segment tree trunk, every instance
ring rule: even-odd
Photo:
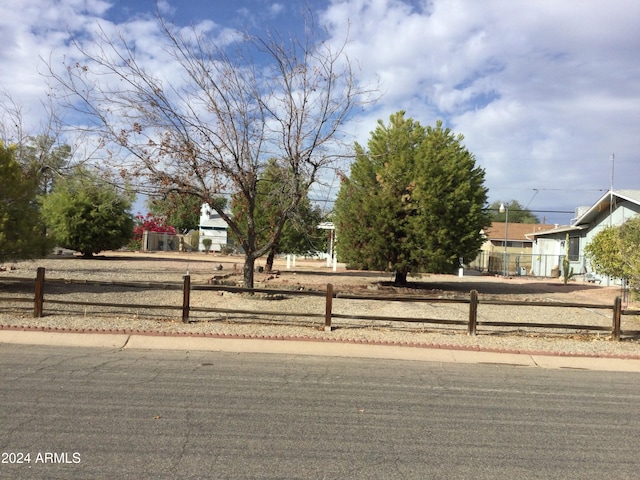
[[[254,275],[255,261],[256,259],[252,256],[248,255],[245,257],[245,261],[243,269],[243,282],[245,288],[254,288]]]
[[[394,285],[403,287],[407,285],[407,273],[406,269],[401,271],[398,270],[395,272],[395,276]]]
[[[270,272],[273,270],[273,266],[275,254],[275,249],[271,249],[267,257],[266,261],[265,270],[266,272]]]

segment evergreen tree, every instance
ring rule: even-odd
[[[438,121],[435,127],[428,127],[425,141],[420,145],[416,176],[416,189],[415,200],[419,207],[419,215],[413,219],[414,231],[422,231],[424,238],[422,251],[418,254],[418,258],[424,258],[424,267],[427,271],[435,273],[448,273],[456,270],[460,265],[460,260],[475,258],[485,240],[480,232],[490,224],[486,211],[487,197],[487,190],[484,185],[485,171],[476,165],[475,158],[463,145],[464,136],[460,134],[456,136],[449,128],[442,128],[442,122]]]
[[[45,230],[36,196],[38,185],[36,179],[26,177],[15,157],[13,149],[5,147],[0,141],[0,261],[35,258],[45,256],[51,245],[45,234]]]
[[[113,185],[83,171],[58,182],[51,193],[44,198],[43,211],[52,235],[60,246],[80,252],[83,256],[87,257],[104,250],[114,250],[125,246],[133,235],[134,222],[130,210],[132,202],[132,195],[119,193]]]
[[[458,266],[460,257],[474,258],[483,242],[480,232],[489,222],[485,209],[487,193],[484,183],[484,170],[476,166],[474,157],[463,147],[461,135],[456,136],[439,122],[433,127],[424,128],[412,119],[405,119],[403,111],[391,116],[388,126],[380,120],[368,143],[368,151],[356,144],[356,158],[349,178],[344,178],[335,206],[338,256],[355,268],[386,270],[395,272],[396,284],[406,284],[407,274],[425,271],[436,273],[451,272]]]

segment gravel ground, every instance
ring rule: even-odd
[[[590,333],[577,329],[552,329],[483,326],[482,321],[507,321],[611,326],[611,309],[507,306],[483,304],[483,300],[516,300],[569,302],[610,307],[620,292],[618,288],[592,285],[579,280],[566,286],[558,280],[506,279],[482,276],[427,276],[415,279],[414,288],[398,289],[388,286],[390,275],[377,272],[330,271],[322,261],[300,260],[288,271],[282,258],[274,265],[282,272],[278,275],[256,274],[256,286],[294,291],[323,292],[331,282],[339,296],[333,302],[333,313],[342,315],[467,320],[469,305],[462,303],[426,303],[343,299],[339,295],[353,293],[381,296],[396,294],[410,296],[418,294],[446,298],[468,298],[470,289],[479,291],[478,336],[469,337],[463,325],[442,326],[423,323],[334,318],[332,332],[324,332],[325,296],[248,294],[197,290],[191,291],[191,307],[261,311],[264,316],[193,310],[188,324],[180,322],[182,293],[179,289],[151,287],[142,289],[107,284],[111,282],[170,282],[178,286],[187,272],[193,286],[205,285],[216,276],[218,282],[238,281],[243,258],[195,254],[146,254],[109,252],[103,257],[90,260],[64,255],[36,261],[15,263],[0,274],[0,328],[59,329],[82,331],[122,331],[224,336],[320,339],[330,341],[387,343],[501,351],[640,358],[640,338],[628,337],[618,342],[611,340],[608,332]],[[74,283],[46,283],[44,318],[32,318],[33,283],[13,283],[9,278],[34,279],[39,266],[46,267],[46,280],[65,279]],[[167,306],[167,309],[119,308],[54,304],[54,300]],[[624,315],[622,330],[640,330],[640,317]],[[108,283],[100,286],[77,283],[78,279]],[[26,302],[7,301],[8,298],[25,298]]]

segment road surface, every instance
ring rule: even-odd
[[[638,374],[546,369],[490,364],[469,365],[444,363],[284,355],[7,345],[0,345],[0,440],[2,455],[0,479],[170,478],[451,479],[535,478],[572,479],[638,478],[640,470],[640,378]]]

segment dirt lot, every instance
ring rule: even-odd
[[[422,295],[467,296],[473,288],[484,298],[528,300],[555,300],[561,302],[591,303],[612,305],[615,298],[623,294],[620,288],[593,284],[577,279],[566,285],[559,279],[542,279],[531,277],[509,277],[482,275],[473,271],[465,271],[464,276],[427,274],[417,277],[410,277],[409,287],[399,288],[392,285],[393,275],[385,272],[357,271],[346,270],[340,263],[336,272],[327,267],[325,260],[301,259],[291,262],[288,270],[285,258],[278,258],[274,266],[277,274],[255,273],[256,287],[292,289],[309,289],[324,290],[330,282],[336,291],[355,293]],[[78,280],[181,282],[184,274],[189,274],[193,285],[215,282],[241,285],[242,257],[197,254],[162,253],[109,252],[91,259],[70,255],[52,256],[46,259],[20,262],[5,265],[6,271],[0,271],[0,281],[5,277],[35,278],[37,267],[45,266],[47,279],[59,278]],[[258,266],[264,265],[259,261]]]
[[[586,332],[578,328],[557,330],[532,327],[492,327],[481,323],[500,321],[594,325],[609,328],[612,323],[611,309],[509,306],[484,304],[489,299],[565,302],[612,307],[616,296],[621,295],[620,288],[594,285],[578,279],[565,286],[560,279],[507,278],[475,275],[468,271],[463,277],[451,275],[427,275],[410,279],[409,288],[392,287],[392,275],[382,272],[348,271],[341,265],[335,273],[323,261],[299,259],[287,269],[285,259],[277,259],[275,266],[279,274],[255,273],[256,286],[290,291],[323,292],[329,282],[338,294],[333,303],[333,314],[351,317],[334,319],[334,330],[328,333],[323,330],[324,296],[274,295],[254,295],[193,289],[191,293],[191,324],[180,322],[181,290],[153,287],[151,282],[169,282],[180,286],[185,274],[189,273],[192,286],[220,283],[227,284],[241,283],[242,258],[199,254],[110,252],[91,260],[62,255],[41,260],[15,263],[0,273],[0,326],[59,328],[82,330],[136,330],[223,335],[320,338],[344,341],[369,341],[476,346],[500,349],[578,351],[594,354],[611,353],[640,354],[639,339],[628,336],[624,342],[611,342],[608,332]],[[430,303],[341,299],[340,294],[354,293],[379,297],[394,295],[468,299],[470,290],[479,291],[478,337],[468,337],[464,326],[446,326],[430,323],[369,320],[365,317],[377,316],[468,321],[469,305],[462,303]],[[46,283],[45,317],[33,319],[33,280],[39,266],[46,267],[46,279],[67,279],[75,282]],[[640,331],[640,320],[634,316],[624,316],[623,330]],[[124,306],[116,308],[74,305],[68,302],[119,303]],[[109,282],[150,282],[144,289],[114,285]],[[259,311],[264,315],[238,314],[237,310]],[[27,298],[24,303],[8,302],[2,298]],[[9,277],[30,280],[19,284],[8,281]],[[82,280],[101,281],[103,285],[81,284]],[[167,308],[144,308],[139,305],[159,306]]]

